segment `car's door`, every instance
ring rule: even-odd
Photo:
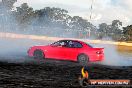
[[[76,41],[70,41],[69,40],[68,45],[66,49],[67,53],[66,51],[66,59],[71,60],[76,60],[77,56],[79,53],[79,52],[83,46],[82,45],[82,44]]]
[[[59,41],[57,42],[56,42],[50,45],[50,48],[48,54],[51,58],[60,59],[64,59],[65,55],[65,51],[64,53],[65,49],[64,45],[65,47],[65,42],[63,41]]]

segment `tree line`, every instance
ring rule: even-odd
[[[67,10],[59,8],[51,7],[46,7],[42,9],[38,10],[34,10],[31,6],[30,8],[27,3],[20,4],[22,5],[18,7],[17,6],[15,10],[13,7],[13,4],[18,0],[2,0],[2,1],[0,4],[0,27],[3,27],[3,25],[5,25],[4,27],[6,27],[2,29],[7,30],[8,28],[12,30],[27,31],[35,31],[35,33],[39,33],[44,34],[44,33],[48,27],[49,28],[48,32],[49,31],[54,33],[55,30],[52,29],[57,28],[56,31],[59,30],[60,28],[62,33],[64,30],[68,30],[68,32],[73,32],[77,35],[73,37],[78,37],[87,38],[92,37],[100,39],[108,37],[109,38],[111,38],[115,40],[126,41],[131,41],[132,39],[132,25],[128,25],[127,27],[122,27],[122,22],[119,20],[114,20],[108,25],[107,23],[103,23],[99,24],[98,28],[91,23],[79,16],[71,16],[69,15]],[[64,32],[63,34],[65,34]],[[82,37],[81,35],[82,33]]]

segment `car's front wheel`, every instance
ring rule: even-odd
[[[77,59],[78,59],[78,62],[82,65],[88,65],[89,60],[88,56],[84,54],[80,54]]]
[[[34,53],[34,59],[44,59],[44,53],[40,50],[35,50]]]

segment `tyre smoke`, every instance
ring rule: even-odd
[[[95,44],[95,46],[100,47],[104,47],[104,51],[105,57],[104,61],[100,62],[96,62],[99,64],[107,65],[114,66],[132,66],[132,57],[130,56],[123,55],[123,54],[118,52],[117,50],[117,46],[115,45],[110,45],[102,44],[104,45],[99,44]]]
[[[31,46],[38,45],[45,45],[49,43],[50,42],[40,41],[28,39],[19,39],[5,38],[0,38],[0,50],[1,48],[0,53],[0,61],[14,62],[12,63],[16,62],[14,63],[26,62],[32,60],[28,57],[27,53],[27,51]]]
[[[27,56],[27,51],[31,46],[36,45],[45,45],[49,43],[50,42],[41,40],[40,41],[32,39],[35,37],[31,36],[33,37],[29,36],[31,37],[30,39],[18,38],[14,39],[10,38],[0,38],[0,59],[1,61],[16,62],[23,62],[28,59]],[[15,21],[13,16],[8,14],[9,11],[4,8],[1,7],[0,10],[0,31],[3,32],[9,32],[25,34],[36,34],[36,33],[47,36],[58,37],[65,37],[65,38],[69,37],[73,37],[77,36],[74,32],[65,30],[65,32],[62,28],[64,27],[59,27],[59,25],[56,26],[58,27],[50,28],[50,26],[45,28],[43,27],[44,28],[37,26],[39,27],[34,27],[34,25],[31,25],[29,26],[27,31],[21,31],[21,30],[18,26],[16,21]],[[104,61],[100,62],[99,63],[99,64],[115,66],[132,66],[132,57],[123,56],[123,55],[118,53],[115,45],[108,45],[102,44],[104,45],[96,44],[95,45],[95,46],[102,47],[104,47],[105,52],[105,57]]]

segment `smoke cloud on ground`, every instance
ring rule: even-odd
[[[1,48],[0,53],[0,59],[1,61],[16,62],[24,62],[32,59],[28,58],[27,51],[31,46],[36,45],[45,45],[49,43],[44,41],[40,41],[25,39],[16,39],[4,38],[0,38],[0,50]]]
[[[13,32],[25,34],[32,34],[36,33],[40,34],[45,33],[42,35],[49,36],[66,37],[75,37],[77,32],[71,31],[70,30],[68,31],[62,29],[60,29],[64,27],[59,27],[59,25],[56,26],[58,27],[50,28],[50,26],[46,28],[39,27],[39,26],[35,28],[34,25],[31,25],[27,28],[30,30],[22,31],[20,30],[15,20],[14,21],[14,17],[9,15],[7,10],[3,8],[1,8],[0,11],[1,11],[0,16],[0,31],[5,32]],[[4,38],[0,38],[0,60],[5,61],[5,60],[11,62],[9,61],[22,62],[28,59],[27,56],[27,51],[31,46],[36,45],[45,45],[49,43],[44,41],[40,41],[25,39],[16,39]],[[120,55],[116,50],[116,46],[112,45],[101,45],[97,44],[96,46],[103,47],[105,48],[105,57],[104,61],[99,63],[99,64],[119,66],[132,66],[132,62],[131,59],[127,59],[129,58],[122,55]],[[132,57],[128,57],[131,58],[132,58]]]
[[[20,63],[29,62],[33,60],[33,59],[28,58],[27,51],[31,46],[38,45],[46,45],[50,43],[51,43],[51,41],[47,42],[49,41],[40,40],[26,39],[20,39],[4,38],[0,38],[0,50],[1,48],[0,55],[0,60],[3,61],[11,62]],[[100,62],[95,62],[98,64],[108,65],[113,66],[132,66],[132,57],[130,56],[126,56],[121,54],[117,52],[116,48],[117,47],[113,45],[97,44],[91,44],[95,46],[93,47],[103,47],[104,49],[105,58],[104,61]]]
[[[100,62],[97,62],[97,63],[105,65],[116,66],[132,66],[132,57],[131,56],[127,56],[122,54],[118,52],[116,48],[118,48],[114,45],[108,45],[102,44],[104,45],[98,44],[94,44],[94,46],[99,47],[103,47],[104,49],[105,58],[104,61]]]

